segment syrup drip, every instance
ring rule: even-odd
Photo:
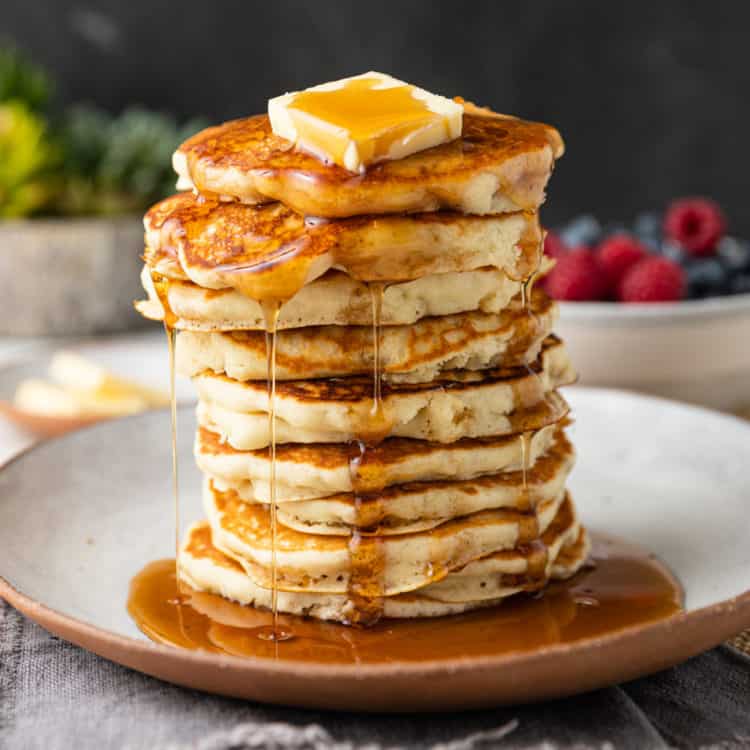
[[[536,532],[523,538],[524,533],[529,534],[529,529],[521,529],[520,547],[527,556],[527,577],[526,590],[538,590],[544,586],[549,559],[548,549],[540,537],[536,509],[536,501],[531,498],[528,483],[528,476],[531,465],[532,433],[523,430],[519,435],[522,481],[520,505],[526,512],[532,514]],[[543,236],[527,229],[519,244],[524,259],[531,251],[535,257],[532,270],[521,281],[520,290],[522,307],[529,320],[531,330],[538,330],[539,322],[530,306],[532,286],[541,265]],[[538,394],[546,401],[547,397],[540,374],[527,364],[526,369],[529,375],[536,380]],[[517,393],[520,397],[517,408],[525,409],[527,405],[523,394]],[[538,219],[532,224],[527,218],[527,228],[534,227],[539,230]]]
[[[528,486],[528,473],[530,469],[531,437],[531,433],[526,432],[522,432],[519,436],[520,449],[521,453],[521,462],[522,482],[520,503],[519,504],[522,509],[527,511],[533,509]]]
[[[151,563],[132,580],[127,608],[143,633],[158,643],[244,657],[346,665],[449,660],[465,657],[483,658],[579,642],[669,618],[681,611],[682,589],[666,568],[646,551],[606,535],[593,535],[593,562],[567,581],[553,582],[536,594],[516,594],[499,606],[462,615],[408,620],[384,620],[370,628],[352,628],[332,623],[282,615],[281,626],[294,632],[296,637],[280,650],[255,635],[259,627],[269,627],[273,616],[267,611],[237,604],[216,595],[194,591],[183,584],[178,585],[172,559]],[[179,594],[187,603],[180,608],[173,604]]]
[[[367,422],[360,429],[349,464],[355,510],[354,526],[349,540],[350,572],[348,595],[351,608],[350,621],[354,624],[373,626],[382,616],[383,608],[385,562],[382,538],[371,528],[382,519],[381,505],[373,496],[383,485],[382,469],[375,463],[368,462],[368,449],[377,445],[388,435],[391,427],[382,398],[382,374],[380,344],[382,303],[385,287],[384,283],[369,283],[368,287],[371,295],[372,315],[373,387],[372,403]]]
[[[255,634],[259,640],[272,642],[276,649],[279,642],[293,639],[295,635],[290,628],[281,626],[278,609],[278,576],[277,553],[278,540],[276,460],[276,364],[278,323],[283,304],[294,296],[303,286],[307,277],[308,267],[307,263],[295,263],[283,273],[275,273],[276,264],[272,262],[256,262],[247,264],[227,265],[222,268],[222,277],[227,284],[260,305],[264,315],[266,341],[268,410],[269,414],[269,454],[270,460],[269,495],[271,572],[271,623],[256,630]],[[297,243],[285,249],[289,258],[297,258],[301,248]]]
[[[176,560],[179,556],[180,540],[180,517],[178,461],[177,446],[177,413],[176,402],[175,367],[176,329],[168,327],[165,323],[168,346],[169,370],[171,433],[171,445],[172,475],[175,533],[175,550]]]
[[[267,362],[267,380],[270,450],[270,524],[271,570],[272,622],[270,627],[260,627],[255,634],[261,639],[277,642],[289,640],[294,637],[292,631],[279,627],[278,596],[277,535],[278,533],[276,483],[276,351],[278,322],[282,304],[276,300],[262,303],[265,322]]]
[[[179,560],[180,534],[180,514],[178,460],[177,449],[177,414],[176,401],[175,368],[176,329],[177,317],[170,307],[168,298],[169,282],[167,278],[151,271],[151,279],[158,298],[163,309],[163,323],[167,340],[169,375],[171,435],[172,482],[175,531],[175,560]]]
[[[257,636],[261,639],[276,642],[287,640],[293,637],[292,632],[279,626],[278,620],[276,471],[276,433],[275,410],[276,376],[276,346],[278,322],[283,302],[279,297],[263,298],[260,294],[262,287],[261,279],[264,266],[231,270],[233,285],[240,291],[259,302],[264,314],[266,334],[267,366],[267,387],[269,404],[270,468],[270,527],[272,610],[272,623],[257,630]],[[180,523],[176,439],[177,430],[176,417],[175,374],[174,354],[176,333],[175,328],[178,319],[169,305],[168,294],[169,280],[152,271],[151,275],[153,284],[164,312],[164,326],[168,336],[171,397],[173,486],[175,516],[176,558],[179,559]],[[284,299],[292,297],[303,280],[296,277],[287,278],[283,289]],[[266,291],[275,293],[279,291],[278,283]]]

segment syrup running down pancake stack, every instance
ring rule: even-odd
[[[173,158],[183,192],[156,204],[147,214],[144,283],[149,299],[137,304],[142,314],[176,329],[176,370],[193,378],[199,397],[195,458],[204,475],[205,520],[193,525],[181,545],[177,569],[182,583],[249,605],[346,623],[372,624],[382,617],[431,617],[493,605],[518,592],[541,590],[551,579],[570,577],[585,561],[589,543],[565,486],[575,455],[564,433],[569,408],[557,389],[576,379],[563,343],[552,334],[558,308],[532,283],[544,270],[538,209],[562,141],[555,129],[465,105],[461,134],[446,142],[354,173],[304,152],[273,132],[267,115],[238,120],[201,132],[182,145]]]

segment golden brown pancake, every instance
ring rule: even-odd
[[[381,546],[371,574],[382,578],[382,594],[391,595],[421,588],[476,560],[503,550],[508,552],[536,542],[554,520],[561,507],[566,504],[566,492],[540,503],[532,512],[507,509],[486,510],[450,520],[429,530],[374,538],[370,536],[370,542]],[[352,540],[349,535],[324,535],[298,531],[279,524],[275,538],[279,590],[288,591],[315,591],[323,593],[345,593],[355,569],[357,551],[351,548]],[[219,492],[208,482],[204,488],[204,504],[212,531],[213,543],[221,550],[238,560],[258,585],[269,588],[271,555],[269,512],[263,506],[241,501],[234,492]]]
[[[323,162],[294,148],[292,143],[272,133],[268,116],[262,115],[231,121],[198,133],[181,145],[172,160],[182,188],[193,186],[204,193],[230,197],[250,204],[277,200],[305,215],[335,218],[375,213],[380,214],[450,209],[479,214],[538,209],[544,198],[544,190],[555,160],[564,153],[559,133],[550,126],[501,115],[488,116],[466,111],[461,138],[401,159],[372,166],[363,176]]]
[[[381,326],[410,325],[426,317],[450,315],[466,312],[501,313],[521,292],[522,282],[512,280],[501,270],[489,266],[470,271],[432,274],[413,281],[388,283],[383,291],[381,305]],[[144,266],[140,279],[149,298],[135,303],[135,307],[143,316],[152,320],[164,320],[164,309],[160,299],[167,301],[175,327],[182,330],[217,331],[265,329],[265,318],[261,304],[234,289],[207,289],[173,274],[180,266],[172,266],[159,280],[161,295],[157,292],[148,266]],[[293,298],[283,305],[278,322],[278,330],[320,325],[371,325],[373,316],[373,293],[367,282],[359,282],[341,271],[330,270],[322,276],[303,287]],[[539,273],[545,274],[554,263],[548,258],[544,258]]]
[[[253,628],[266,623],[266,618],[258,615],[257,609],[270,609],[272,593],[249,578],[241,564],[215,547],[208,522],[200,522],[189,529],[183,542],[179,558],[179,574],[181,581],[189,587],[185,592],[192,606],[218,623],[225,623],[235,628]],[[473,563],[475,574],[468,576],[459,572],[451,573],[442,581],[414,592],[385,597],[383,601],[383,616],[387,618],[407,618],[443,616],[499,604],[507,597],[527,588],[538,588],[539,581],[523,575],[528,553],[516,549],[505,557],[503,569],[518,569],[517,573],[497,572],[499,566],[492,556]],[[280,612],[334,621],[350,622],[352,603],[346,595],[278,591],[278,606]],[[547,534],[550,564],[545,574],[552,579],[568,578],[585,563],[589,546],[587,534],[576,520],[554,538]],[[320,626],[302,618],[283,623],[302,637],[310,627],[312,637],[320,637]],[[455,601],[452,595],[456,590],[465,592],[469,589],[480,591],[483,597],[472,601]],[[572,501],[568,499],[561,509],[562,514],[567,514]],[[230,602],[251,606],[238,607]],[[337,637],[342,637],[341,631],[336,631]]]
[[[523,471],[508,471],[468,480],[426,481],[394,485],[361,497],[346,493],[305,501],[278,503],[278,517],[283,524],[303,532],[322,534],[347,534],[357,528],[364,534],[390,535],[430,529],[454,518],[489,509],[505,508],[530,509],[559,495],[574,464],[574,448],[560,430],[553,444],[526,472],[525,480]],[[256,497],[244,495],[242,483],[234,487],[218,480],[213,480],[214,486],[221,490],[234,489],[242,500],[257,503]]]
[[[309,220],[280,203],[246,206],[182,193],[166,199],[152,207],[145,217],[147,264],[158,269],[164,258],[177,260],[185,275],[200,286],[212,289],[234,287],[256,299],[272,298],[287,299],[334,266],[361,281],[408,281],[430,274],[472,270],[489,265],[500,269],[513,279],[525,279],[535,272],[540,264],[542,235],[537,215],[520,213],[510,215],[478,217],[449,212],[357,217],[335,221]]]
[[[541,346],[557,319],[558,306],[541,290],[534,289],[528,311],[517,300],[498,314],[470,313],[424,318],[412,325],[382,327],[380,331],[380,361],[384,378],[393,382],[427,382],[435,379],[444,371],[462,369],[473,370],[524,365],[536,360]],[[371,374],[373,367],[373,326],[340,326],[332,325],[283,330],[277,336],[276,374],[279,381]],[[179,373],[190,376],[209,370],[243,381],[252,379],[265,380],[267,371],[265,334],[261,331],[240,331],[222,332],[180,331],[177,342],[177,365]]]
[[[388,438],[376,446],[363,451],[359,445],[320,443],[314,444],[287,443],[276,446],[277,496],[277,502],[292,502],[356,491],[361,495],[379,491],[383,487],[411,482],[472,479],[502,472],[520,471],[525,462],[530,467],[553,446],[559,422],[567,415],[567,405],[559,394],[552,395],[539,409],[530,410],[524,434],[482,438],[464,438],[451,443],[439,443],[407,438]],[[265,502],[270,498],[270,452],[267,448],[245,451],[234,449],[216,433],[201,426],[197,431],[194,453],[199,468],[210,477],[220,479],[224,485],[238,488],[243,497],[255,497]]]
[[[558,388],[574,382],[576,375],[561,341],[549,337],[538,359],[527,367],[476,371],[458,370],[448,371],[429,383],[386,384],[381,390],[380,411],[375,429],[376,437],[396,436],[446,443],[465,437],[483,437],[517,433],[527,418],[527,410],[538,405]],[[277,443],[344,443],[373,436],[373,382],[371,377],[342,378],[278,382],[275,401],[275,431]],[[206,371],[193,378],[199,394],[198,423],[220,435],[236,449],[251,450],[266,447],[270,441],[267,387],[263,381],[240,382]]]

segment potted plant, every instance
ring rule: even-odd
[[[175,179],[170,167],[170,154],[183,139],[203,126],[197,121],[180,126],[168,115],[133,107],[116,116],[88,106],[78,106],[56,113],[51,106],[51,87],[48,75],[10,48],[0,48],[0,294],[4,302],[4,313],[0,318],[0,333],[24,335],[75,335],[124,330],[138,325],[141,319],[132,311],[132,302],[142,293],[138,282],[143,244],[141,214],[151,204],[173,191]]]

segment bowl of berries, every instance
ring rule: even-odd
[[[556,260],[555,266],[541,283],[561,304],[560,330],[582,375],[583,384],[619,387],[638,390],[726,410],[742,410],[750,406],[750,242],[728,234],[726,217],[716,202],[706,198],[682,198],[671,203],[664,212],[640,213],[631,224],[603,226],[591,215],[579,216],[546,236],[545,253]]]

